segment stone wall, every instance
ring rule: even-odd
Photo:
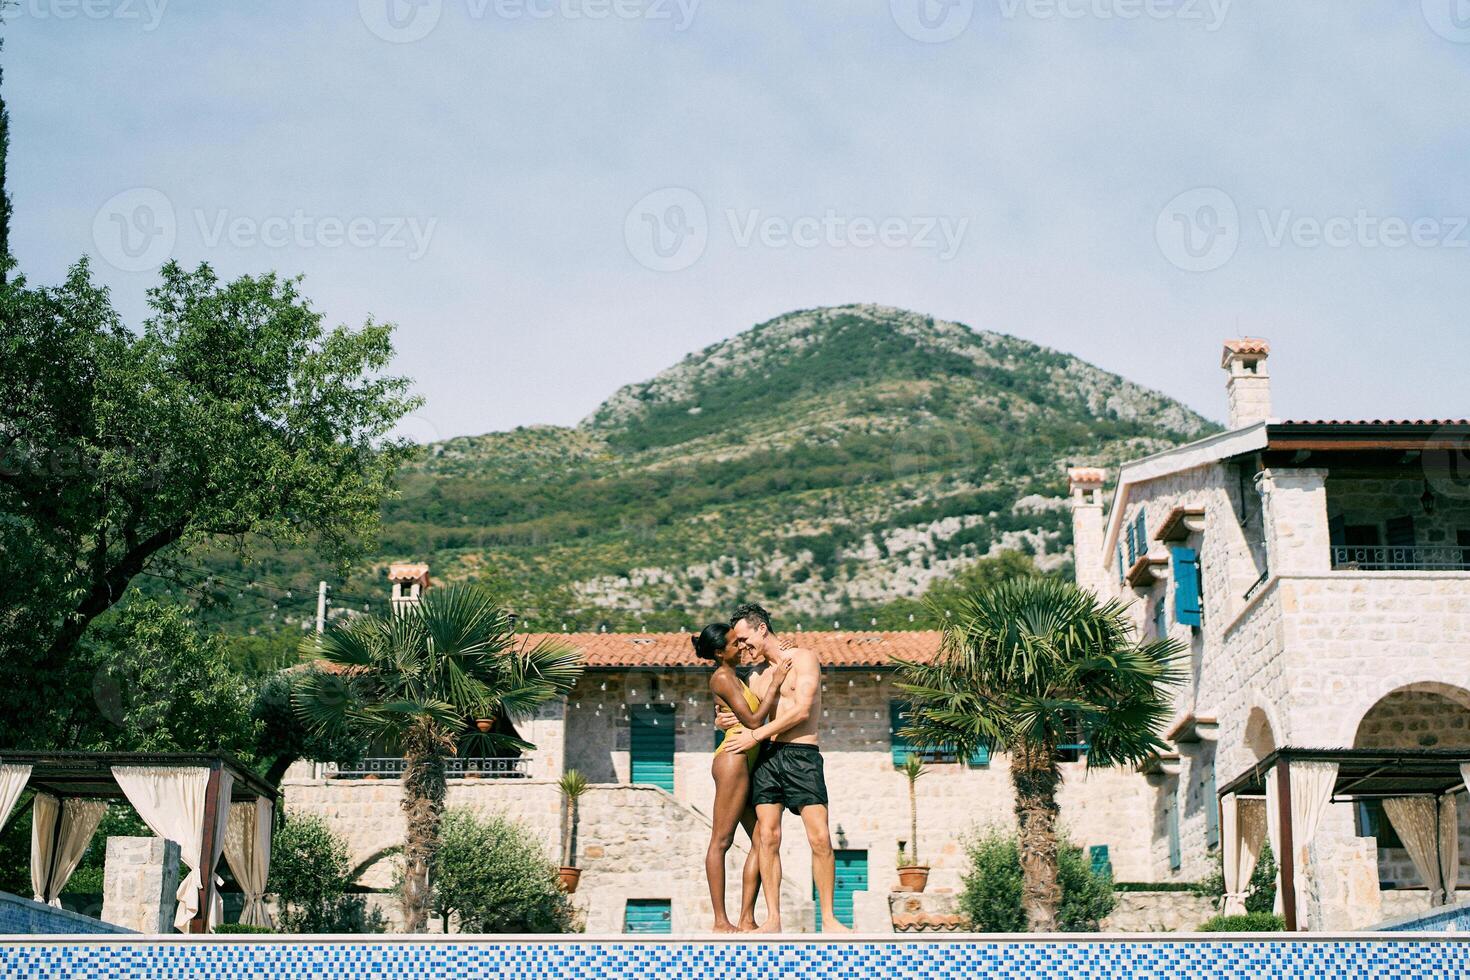
[[[162,934],[173,932],[177,890],[180,879],[180,853],[178,843],[156,837],[109,837],[106,842],[103,902],[101,917],[104,921],[141,933]]]
[[[1114,911],[1102,920],[1101,929],[1106,932],[1192,932],[1217,913],[1212,898],[1188,892],[1130,892],[1117,892]]]

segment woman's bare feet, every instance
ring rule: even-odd
[[[742,930],[733,925],[726,919],[721,919],[716,921],[713,928],[713,932],[721,934],[727,934],[736,933]]]
[[[823,915],[822,933],[851,933],[853,930],[839,921],[835,916],[831,916]]]
[[[764,933],[768,934],[775,933],[779,933],[782,931],[780,919],[772,919],[768,918],[766,922],[751,931],[755,933]]]
[[[758,926],[756,921],[753,915],[747,917],[743,917],[738,924],[738,930],[742,932],[752,932],[757,930]]]

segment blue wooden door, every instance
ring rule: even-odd
[[[671,899],[628,899],[625,906],[624,926],[623,931],[627,933],[671,933]]]
[[[658,704],[633,708],[631,712],[630,765],[632,783],[658,786],[670,792],[674,791],[674,738],[675,714],[673,705]]]
[[[834,911],[839,922],[850,927],[853,925],[853,892],[868,890],[868,852],[864,850],[838,850],[834,853],[836,869],[834,896]],[[816,927],[820,932],[822,925],[822,914],[814,883],[813,888],[813,900],[818,902],[816,913]]]

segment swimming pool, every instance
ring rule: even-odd
[[[193,980],[399,978],[423,980],[489,976],[511,980],[570,980],[574,978],[670,976],[777,980],[927,980],[983,976],[1032,980],[1042,977],[1090,978],[1219,977],[1371,977],[1381,979],[1470,976],[1470,936],[1352,934],[1339,936],[1186,936],[1182,937],[1064,936],[1044,940],[987,936],[950,936],[922,940],[864,937],[839,941],[785,938],[778,942],[719,941],[706,937],[627,942],[626,937],[533,938],[397,937],[285,937],[263,941],[257,937],[12,937],[0,946],[0,976],[140,980],[174,976]]]

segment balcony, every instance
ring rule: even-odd
[[[518,758],[451,758],[446,763],[447,778],[473,778],[506,779],[529,778],[529,757],[523,756]],[[325,763],[321,769],[327,778],[342,779],[401,779],[406,767],[405,759],[392,757],[366,758],[354,763]]]
[[[1470,548],[1458,545],[1422,546],[1332,545],[1330,550],[1333,570],[1357,571],[1470,571]]]

